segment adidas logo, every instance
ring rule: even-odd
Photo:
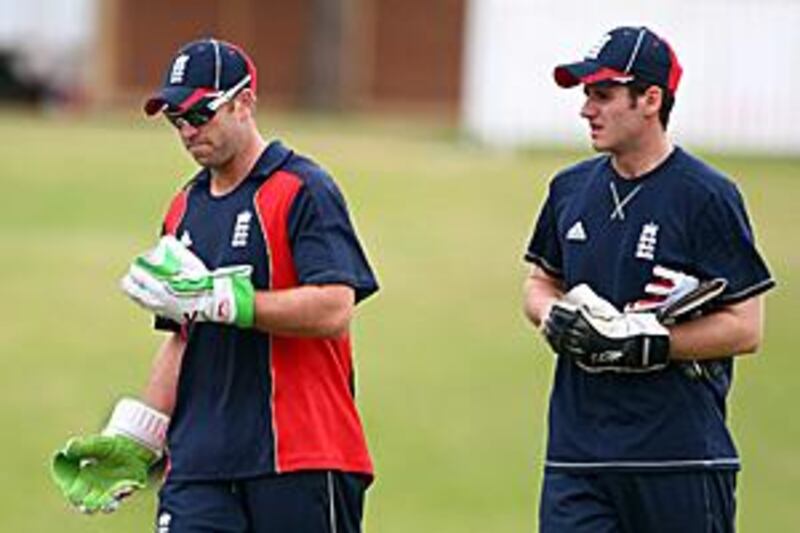
[[[585,231],[581,221],[579,220],[569,229],[566,235],[566,239],[572,241],[587,241],[587,235]]]

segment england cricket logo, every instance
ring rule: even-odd
[[[237,215],[232,237],[231,244],[232,247],[246,247],[248,239],[251,219],[252,219],[252,213],[248,210],[246,210],[241,212]]]
[[[170,528],[170,524],[172,519],[171,513],[164,511],[158,516],[157,523],[157,533],[168,533]]]
[[[190,56],[186,54],[182,54],[176,58],[173,64],[172,69],[170,75],[170,84],[182,84],[184,78],[186,66],[190,58]]]
[[[637,245],[635,257],[641,259],[653,261],[655,256],[659,226],[653,222],[643,224]]]

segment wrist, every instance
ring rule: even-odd
[[[116,405],[102,434],[106,436],[122,436],[151,451],[156,459],[160,458],[164,450],[167,430],[169,423],[169,417],[138,400],[123,397]]]
[[[546,302],[541,308],[540,314],[538,318],[538,326],[540,330],[543,330],[545,326],[545,323],[551,312],[552,308],[556,301],[555,298],[554,300]]]
[[[631,347],[635,354],[634,361],[642,368],[662,367],[667,364],[670,357],[670,331],[661,324],[655,312],[630,312],[626,314],[634,329],[643,333]]]
[[[249,272],[245,274],[236,272],[229,275],[214,277],[213,296],[210,303],[212,308],[208,314],[213,321],[232,324],[242,328],[250,328],[254,325],[255,311],[255,290],[249,278]]]

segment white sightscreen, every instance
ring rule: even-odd
[[[670,127],[673,137],[683,144],[718,149],[741,149],[800,153],[800,1],[790,0],[597,0],[470,0],[467,20],[464,89],[462,117],[467,130],[488,144],[513,145],[532,143],[587,143],[586,126],[578,116],[582,98],[580,89],[563,90],[552,82],[552,69],[558,63],[576,61],[608,30],[621,25],[646,25],[671,43],[685,69]]]

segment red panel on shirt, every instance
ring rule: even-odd
[[[175,235],[176,231],[186,212],[188,192],[188,189],[184,189],[174,196],[164,219],[164,234]]]
[[[359,417],[351,394],[352,362],[351,347],[349,335],[333,339],[287,337],[271,335],[272,421],[275,438],[276,471],[281,472],[311,469],[330,469],[371,474],[372,467]],[[299,177],[291,173],[280,171],[272,175],[257,191],[255,201],[257,214],[265,237],[269,256],[270,290],[278,290],[299,286],[288,234],[288,220],[293,201],[303,185]]]

